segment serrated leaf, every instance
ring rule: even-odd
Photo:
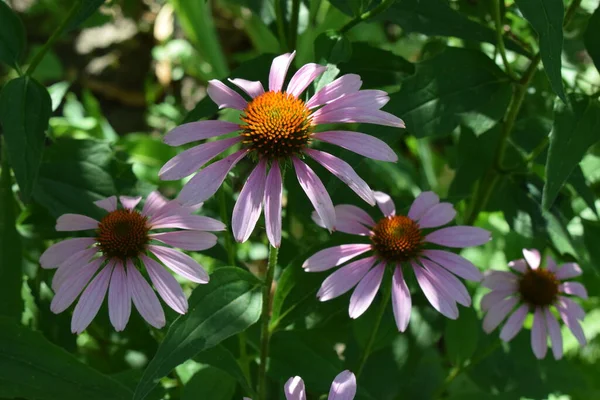
[[[13,67],[16,67],[24,51],[26,43],[26,35],[24,27],[20,19],[8,5],[4,2],[0,0],[0,62],[3,62]]]
[[[562,66],[561,59],[563,43],[563,31],[564,9],[563,0],[515,0],[516,3],[523,15],[529,22],[538,34],[541,57],[545,72],[555,93],[564,101],[567,101],[562,81]]]
[[[201,285],[196,288],[189,300],[189,312],[175,320],[169,329],[155,356],[146,369],[135,392],[134,400],[144,399],[151,391],[159,379],[165,376],[178,365],[204,350],[212,348],[227,338],[246,329],[258,321],[261,311],[262,295],[261,291],[262,286],[261,282],[248,272],[239,268],[231,267],[227,267],[216,270],[212,275],[210,283],[206,285]]]
[[[586,49],[588,53],[592,59],[595,65],[597,70],[600,71],[600,4],[589,19],[587,27],[583,37],[584,42]]]

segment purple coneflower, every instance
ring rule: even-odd
[[[296,52],[280,55],[273,60],[269,76],[269,91],[265,91],[261,83],[238,79],[229,80],[250,97],[249,101],[216,79],[209,82],[208,95],[221,108],[232,108],[242,111],[239,123],[212,120],[189,123],[178,127],[166,135],[165,143],[175,146],[239,131],[236,137],[205,143],[189,149],[174,157],[164,165],[159,174],[162,180],[177,180],[190,175],[219,154],[236,145],[242,145],[240,150],[200,170],[183,188],[177,199],[184,205],[192,205],[205,201],[216,192],[229,172],[239,161],[248,156],[257,164],[243,188],[233,210],[232,229],[237,241],[244,242],[249,238],[260,216],[264,202],[267,235],[272,246],[279,247],[281,240],[282,176],[281,169],[289,159],[293,165],[298,181],[328,229],[333,230],[335,226],[335,214],[332,202],[322,182],[311,168],[301,160],[305,156],[312,158],[343,181],[364,200],[371,205],[375,204],[372,191],[364,180],[360,178],[349,164],[335,156],[308,147],[313,139],[336,145],[372,159],[395,162],[397,157],[391,148],[381,140],[362,133],[347,131],[314,132],[318,125],[332,123],[369,123],[404,128],[403,120],[380,110],[389,100],[387,93],[379,90],[359,90],[362,83],[358,75],[350,74],[342,76],[324,87],[306,101],[300,97],[310,84],[325,71],[326,67],[311,63],[304,65],[293,75],[284,92],[283,85],[288,69]]]
[[[483,328],[489,334],[511,313],[500,333],[500,338],[508,343],[522,328],[525,319],[530,312],[534,313],[533,326],[531,332],[531,343],[534,354],[539,359],[544,358],[547,352],[547,337],[550,337],[554,359],[560,359],[563,354],[562,336],[559,324],[551,309],[553,305],[560,317],[577,339],[582,347],[587,343],[579,321],[584,319],[585,313],[581,306],[566,296],[574,296],[584,299],[588,296],[585,288],[581,283],[564,280],[581,275],[582,271],[576,263],[567,263],[558,267],[555,261],[549,255],[546,259],[546,268],[541,267],[541,256],[538,250],[523,249],[524,258],[510,262],[509,266],[516,272],[502,271],[489,271],[481,284],[492,290],[481,299],[481,309],[487,313],[483,322]]]
[[[351,371],[345,370],[336,376],[331,386],[328,398],[328,400],[353,400],[356,394],[357,388],[355,375]],[[284,389],[285,395],[287,400],[306,400],[306,392],[304,383],[301,377],[296,376],[289,379],[286,383]],[[248,398],[244,398],[244,400],[252,400]]]
[[[132,301],[144,319],[154,327],[160,328],[165,325],[165,316],[161,305],[155,293],[140,271],[144,267],[152,283],[166,304],[180,314],[186,313],[188,306],[187,300],[179,284],[163,265],[191,281],[203,284],[209,282],[209,276],[200,264],[189,256],[166,245],[188,250],[204,250],[216,245],[217,237],[207,231],[220,231],[225,229],[225,225],[211,218],[191,214],[193,209],[165,199],[157,192],[151,192],[141,212],[134,209],[142,198],[119,196],[123,208],[118,208],[116,195],[94,203],[108,212],[100,221],[80,214],[64,214],[57,219],[56,231],[94,231],[94,236],[68,239],[51,246],[41,256],[40,263],[43,268],[58,268],[53,278],[52,287],[56,294],[51,302],[51,310],[55,313],[63,312],[81,295],[74,311],[71,323],[72,332],[81,334],[96,316],[108,289],[108,305],[110,321],[118,332],[124,329],[130,317]],[[178,228],[184,231],[163,231],[151,234],[152,230]]]
[[[393,268],[392,283],[392,304],[397,326],[400,331],[405,331],[411,315],[411,296],[403,275],[403,267],[411,267],[422,290],[434,308],[448,318],[455,319],[459,316],[456,303],[466,306],[471,305],[471,298],[465,287],[454,275],[470,280],[479,281],[483,275],[471,262],[456,254],[436,248],[432,245],[457,248],[481,245],[490,240],[490,233],[482,228],[467,226],[455,226],[435,229],[452,221],[457,214],[451,203],[439,202],[439,198],[434,192],[423,192],[414,200],[407,215],[397,215],[392,199],[385,193],[375,191],[375,197],[384,217],[376,223],[364,210],[352,205],[336,205],[337,231],[369,237],[371,243],[346,244],[321,250],[304,262],[303,268],[310,272],[329,270],[368,252],[373,254],[343,266],[325,279],[317,295],[322,302],[342,295],[356,286],[350,300],[349,311],[350,318],[357,318],[368,309],[380,287],[386,266]],[[316,223],[323,227],[323,223],[317,214],[312,215]]]

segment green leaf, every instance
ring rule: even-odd
[[[156,384],[157,380],[167,375],[173,368],[204,350],[212,348],[227,338],[246,329],[258,321],[261,311],[262,296],[261,291],[262,283],[247,271],[233,267],[226,267],[217,270],[212,274],[210,283],[206,285],[201,285],[196,288],[189,300],[189,308],[188,313],[178,318],[171,326],[164,339],[141,379],[134,396],[134,400],[144,399]]]
[[[454,365],[459,366],[471,358],[477,348],[478,340],[480,329],[480,322],[475,312],[472,308],[461,309],[459,320],[453,320],[447,319],[444,336],[447,354],[449,359]]]
[[[0,94],[0,122],[4,131],[5,141],[9,155],[9,161],[14,172],[24,201],[28,201],[35,186],[39,171],[44,147],[45,133],[51,113],[51,99],[46,89],[32,78],[25,76],[11,81],[5,86]]]
[[[592,221],[582,218],[582,223],[584,230],[583,240],[586,247],[588,251],[591,261],[589,264],[593,266],[597,275],[600,275],[600,246],[598,245],[600,242],[600,222],[596,221]]]
[[[9,398],[22,398],[40,400],[79,400],[83,399],[92,400],[120,399],[125,400],[131,399],[132,392],[120,383],[102,374],[79,361],[75,357],[59,347],[46,340],[41,334],[34,332],[7,319],[0,317],[0,397]]]
[[[0,305],[0,315],[10,317],[19,323],[23,309],[23,301],[21,297],[22,279],[23,252],[21,238],[16,228],[16,212],[15,201],[12,189],[12,183],[9,165],[6,156],[6,149],[3,149],[2,162],[2,168],[0,172],[0,221],[0,268]]]
[[[563,0],[515,0],[516,3],[524,16],[529,22],[538,34],[539,37],[541,57],[546,74],[554,91],[562,100],[566,102],[566,97],[563,86],[561,70],[562,69],[561,60],[563,41],[563,31],[564,9]]]
[[[377,1],[369,0],[330,0],[329,2],[341,11],[346,14],[350,16],[357,16],[373,8],[379,4],[382,0],[375,0]]]
[[[236,379],[247,393],[252,393],[252,389],[241,368],[240,365],[233,355],[224,345],[220,344],[210,349],[200,352],[194,359],[195,361],[218,368],[228,373],[228,374]]]
[[[583,37],[584,43],[588,53],[592,59],[595,65],[597,70],[600,71],[600,4],[594,12],[590,18],[585,32]]]
[[[200,370],[193,376],[183,389],[182,400],[196,400],[200,399],[221,400],[231,400],[235,392],[236,386],[236,382],[226,373],[216,368],[208,367]]]
[[[549,209],[563,185],[567,180],[574,169],[582,159],[589,147],[600,139],[598,132],[600,128],[600,103],[592,98],[572,94],[569,98],[569,105],[558,102],[555,107],[555,118],[551,136],[546,167],[546,183],[543,190],[543,199],[542,204],[545,209]]]
[[[96,12],[96,11],[106,0],[82,0],[78,11],[76,15],[67,27],[65,31],[69,31],[75,28]]]
[[[510,89],[509,80],[493,61],[480,52],[449,47],[445,51],[434,57],[416,65],[416,74],[405,80],[399,93],[390,95],[391,100],[386,109],[404,120],[408,131],[418,137],[447,135],[451,133],[463,119],[465,113],[485,113],[489,119],[500,120],[507,106],[506,102],[498,102],[496,98],[505,95]]]
[[[349,60],[352,53],[352,45],[345,35],[340,35],[334,31],[330,31],[319,34],[315,41],[315,58],[319,64],[324,64],[328,63],[337,64],[341,62],[345,62]]]
[[[6,3],[0,0],[0,62],[3,62],[13,67],[19,66],[18,65],[19,60],[23,54],[26,44],[26,35],[24,27],[20,19]]]

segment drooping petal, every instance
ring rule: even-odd
[[[363,236],[367,236],[371,234],[371,230],[359,222],[354,218],[350,216],[344,215],[340,216],[336,210],[336,231],[350,234],[355,235]],[[318,214],[314,210],[311,214],[312,220],[319,226],[326,229],[325,225]]]
[[[585,312],[581,306],[570,298],[562,296],[558,296],[558,300],[555,303],[556,306],[562,306],[569,314],[573,316],[577,319],[582,320],[585,318]]]
[[[433,275],[429,274],[427,270],[418,265],[414,261],[410,261],[420,287],[431,305],[439,312],[450,319],[454,319],[458,318],[458,309],[454,300],[449,296],[445,292],[438,283]]]
[[[523,326],[524,321],[529,312],[529,305],[523,304],[513,313],[510,316],[507,320],[500,333],[500,337],[503,341],[508,342],[514,338],[521,330]]]
[[[425,192],[421,192],[413,202],[411,206],[407,216],[412,219],[416,221],[420,219],[430,208],[439,203],[439,196],[430,190]]]
[[[181,215],[172,215],[164,218],[160,218],[151,223],[152,229],[174,228],[204,231],[224,231],[226,228],[225,224],[219,221],[209,217],[194,215],[183,216]]]
[[[328,276],[323,282],[317,294],[318,299],[323,302],[339,296],[347,292],[355,286],[366,274],[374,264],[376,261],[375,257],[370,257],[355,261],[347,265],[342,267]]]
[[[574,263],[564,263],[561,267],[555,274],[556,278],[562,280],[576,277],[582,274],[582,271],[578,264]]]
[[[75,238],[69,239],[57,243],[48,248],[41,256],[39,261],[42,268],[54,268],[58,266],[75,254],[83,250],[92,245],[96,242],[95,238]]]
[[[173,231],[171,232],[162,232],[149,235],[151,239],[158,240],[171,246],[186,250],[195,251],[200,251],[208,249],[217,244],[217,237],[213,234],[207,232],[197,231]]]
[[[141,196],[132,197],[130,196],[119,196],[119,199],[124,208],[131,210],[135,208],[142,198]]]
[[[412,304],[410,292],[403,277],[402,268],[399,264],[395,269],[392,279],[392,301],[393,311],[396,323],[397,326],[400,332],[404,332],[409,324]]]
[[[213,79],[208,82],[207,93],[214,103],[218,105],[219,109],[226,108],[231,108],[241,110],[245,109],[247,105],[246,100],[239,94],[225,85],[221,81]]]
[[[546,326],[551,340],[551,345],[554,357],[557,360],[561,359],[563,354],[563,344],[561,330],[558,322],[554,316],[551,312],[548,307],[545,307],[543,311],[545,319]]]
[[[541,260],[541,256],[538,250],[534,249],[523,249],[522,251],[524,257],[531,269],[537,269],[540,265]]]
[[[515,294],[512,290],[493,290],[482,297],[480,304],[482,311],[486,312],[495,305],[502,301],[507,297],[511,296]]]
[[[452,204],[448,203],[438,203],[427,210],[423,215],[418,221],[420,228],[432,228],[441,226],[446,224],[452,221],[456,215],[456,212]]]
[[[266,179],[264,197],[265,219],[266,231],[270,244],[274,247],[279,247],[281,243],[282,217],[281,215],[282,209],[282,204],[283,186],[279,163],[275,160],[272,164]]]
[[[363,133],[348,131],[328,131],[324,132],[314,133],[311,138],[339,146],[348,150],[372,159],[383,161],[392,162],[398,161],[398,157],[391,147],[381,140],[375,137]]]
[[[286,400],[306,400],[306,395],[305,386],[303,381],[298,375],[289,379],[286,383],[284,387],[285,397],[286,395]]]
[[[388,217],[395,215],[395,205],[393,201],[389,195],[383,192],[378,191],[374,191],[374,196],[378,206],[384,215]]]
[[[191,122],[178,126],[166,134],[164,138],[165,143],[171,146],[178,146],[196,141],[207,139],[212,137],[221,136],[236,131],[240,129],[239,125],[231,122],[215,120],[207,120],[205,121]]]
[[[572,295],[577,296],[583,299],[587,299],[588,297],[587,291],[582,284],[578,282],[574,282],[570,281],[564,283],[559,286],[559,291],[568,294]]]
[[[154,254],[159,260],[176,273],[193,282],[204,284],[209,282],[209,276],[201,265],[191,257],[179,251],[161,246],[149,245],[148,250]]]
[[[486,272],[482,281],[482,286],[486,287],[493,290],[504,290],[516,292],[518,285],[518,277],[515,275],[507,271],[498,271],[492,270]]]
[[[79,269],[66,278],[64,282],[57,291],[51,303],[50,309],[53,313],[58,314],[68,308],[79,295],[94,275],[104,261],[104,259],[97,259]]]
[[[330,391],[328,396],[328,400],[353,400],[356,394],[357,389],[356,378],[354,374],[347,369],[336,376],[331,386]]]
[[[227,79],[232,83],[247,93],[250,97],[254,98],[264,93],[264,89],[262,83],[259,81],[251,81],[243,79],[235,78],[237,79]]]
[[[254,169],[246,181],[234,206],[232,217],[232,230],[236,241],[241,242],[247,241],[255,227],[262,211],[262,205],[265,191],[266,171],[266,162],[263,158]]]
[[[303,91],[319,76],[327,69],[327,67],[312,63],[309,63],[302,66],[293,76],[288,84],[286,92],[298,98]]]
[[[375,225],[375,222],[372,218],[367,212],[360,208],[356,206],[347,204],[340,204],[335,206],[336,218],[344,217],[345,218],[351,218],[357,222],[366,226],[371,227]]]
[[[109,318],[116,331],[121,331],[125,329],[131,314],[131,296],[123,263],[119,260],[115,264],[110,283],[108,297]]]
[[[147,198],[142,210],[142,215],[152,218],[166,206],[170,202],[159,192],[155,190],[150,193]]]
[[[316,111],[313,115],[314,118],[318,118],[320,114],[351,107],[354,108],[359,108],[363,110],[379,110],[389,102],[389,96],[385,91],[379,90],[363,90],[345,95],[331,102],[327,105]]]
[[[294,156],[292,159],[298,181],[328,230],[333,231],[335,227],[335,212],[333,204],[330,197],[321,181],[311,168]]]
[[[55,229],[58,231],[76,231],[96,229],[98,226],[99,222],[92,218],[83,215],[77,214],[63,214],[58,218]]]
[[[190,175],[199,169],[215,157],[242,140],[241,136],[231,138],[205,143],[186,150],[172,158],[163,166],[159,172],[159,176],[161,180],[178,180]]]
[[[100,200],[94,202],[95,205],[99,207],[104,209],[109,212],[115,211],[117,207],[117,197],[115,196],[110,196],[110,197]]]
[[[71,332],[78,334],[84,331],[97,314],[101,306],[107,291],[113,268],[113,264],[109,262],[92,281],[83,292],[74,310],[71,322]]]
[[[327,153],[312,149],[306,149],[303,151],[341,180],[360,197],[366,202],[371,205],[375,205],[375,200],[373,192],[366,182],[359,176],[349,164],[339,158]]]
[[[183,292],[182,288],[172,275],[167,271],[156,261],[142,254],[140,258],[144,264],[148,272],[148,274],[154,286],[167,305],[180,314],[185,314],[188,309],[188,302],[186,297]]]
[[[385,263],[381,263],[370,270],[360,281],[354,290],[349,303],[349,317],[355,319],[360,317],[369,307],[373,301],[377,292],[379,289],[385,270]]]
[[[140,315],[151,325],[157,328],[162,328],[166,322],[164,312],[160,303],[154,291],[138,270],[136,269],[131,260],[127,260],[127,276],[128,284],[133,302]]]
[[[302,266],[307,272],[318,272],[325,271],[340,265],[372,249],[371,244],[344,244],[319,251],[305,261]]]
[[[98,253],[98,249],[96,247],[88,248],[75,253],[61,264],[54,275],[51,287],[56,292],[60,290],[60,287],[66,279],[82,267],[89,263],[92,258]]]
[[[183,188],[179,194],[178,201],[186,206],[197,204],[203,202],[214,195],[225,179],[230,170],[243,158],[247,155],[247,150],[241,150],[233,154],[206,167],[197,173]]]
[[[313,118],[313,125],[317,125],[329,123],[366,123],[401,128],[405,128],[404,122],[399,118],[391,114],[381,110],[365,109],[354,107],[349,107],[341,109],[337,109],[327,112],[320,113],[317,117]]]
[[[519,299],[515,297],[510,297],[499,301],[490,308],[484,318],[483,323],[483,328],[486,333],[492,332],[508,315],[519,301]]]
[[[528,267],[526,261],[523,259],[517,259],[519,260],[515,260],[508,263],[508,266],[514,270],[521,273],[525,273],[527,271]]]
[[[425,237],[425,241],[428,242],[444,246],[460,248],[467,247],[478,246],[487,243],[491,238],[490,232],[482,228],[469,226],[453,226],[437,230],[429,234]]]
[[[447,251],[432,249],[423,250],[423,255],[429,259],[435,262],[454,274],[465,279],[473,281],[481,281],[483,277],[482,273],[472,263],[461,256]]]
[[[436,264],[425,259],[419,258],[418,260],[422,265],[431,275],[435,276],[440,283],[444,288],[447,294],[451,296],[455,301],[462,305],[467,307],[471,305],[471,298],[465,286],[453,275]]]
[[[285,78],[290,65],[296,53],[295,50],[294,52],[281,55],[275,58],[272,63],[269,75],[269,90],[275,92],[281,91],[282,89]]]
[[[560,314],[561,318],[565,324],[571,331],[578,341],[581,346],[586,346],[587,342],[585,335],[578,320],[578,316],[573,313],[572,310],[568,310],[564,305],[557,304],[556,307]]]
[[[542,359],[545,357],[547,350],[547,332],[544,314],[543,313],[540,307],[537,307],[535,311],[534,317],[534,321],[531,333],[531,343],[534,354],[538,359]]]
[[[356,92],[360,89],[362,82],[359,75],[354,74],[347,74],[342,76],[325,86],[314,95],[309,100],[305,105],[310,109],[332,102],[341,96]]]

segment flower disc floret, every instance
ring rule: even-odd
[[[410,260],[418,255],[423,245],[423,238],[422,233],[417,223],[408,217],[400,215],[382,218],[375,226],[371,238],[376,254],[384,261],[393,262],[402,262]]]
[[[100,221],[97,231],[97,241],[102,252],[106,257],[124,259],[137,256],[145,251],[146,247],[150,240],[148,234],[150,229],[147,223],[148,218],[135,210],[125,209],[119,209],[109,213]]]
[[[559,281],[552,272],[547,269],[537,268],[539,269],[528,269],[526,273],[522,275],[519,281],[519,292],[523,301],[533,306],[549,306],[555,302],[559,293]]]

